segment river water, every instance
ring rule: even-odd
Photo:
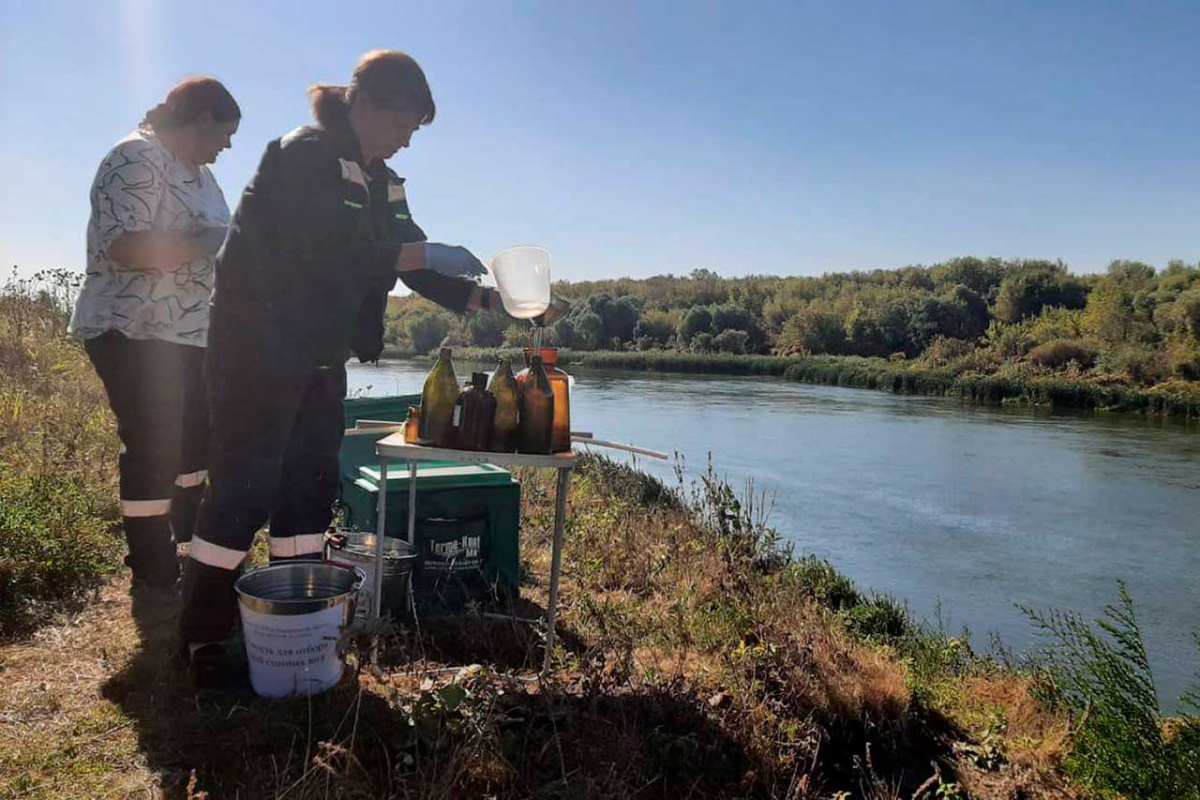
[[[1118,415],[1077,415],[966,406],[952,400],[791,383],[775,378],[684,375],[578,369],[572,400],[572,429],[593,431],[597,437],[681,453],[690,475],[702,470],[710,453],[717,471],[740,488],[748,481],[774,497],[770,521],[799,552],[821,555],[863,587],[901,598],[915,614],[932,621],[939,615],[952,633],[967,625],[978,648],[993,634],[1018,652],[1035,642],[1032,625],[1016,605],[1075,610],[1091,616],[1116,598],[1118,580],[1125,580],[1136,602],[1164,706],[1170,708],[1197,668],[1197,652],[1190,633],[1200,630],[1200,428]],[[349,375],[352,395],[419,393],[430,362],[391,361],[377,366],[351,365]],[[672,465],[638,458],[638,466],[674,481]],[[461,378],[469,365],[456,365]]]

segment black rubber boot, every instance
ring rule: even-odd
[[[184,489],[177,488],[172,501],[170,519],[170,525],[175,543],[180,544],[187,543],[191,541],[199,507],[203,493],[203,486],[197,486]]]
[[[172,538],[167,516],[140,518],[124,518],[124,529],[128,547],[125,563],[132,570],[134,582],[160,588],[175,586],[180,573],[175,544]]]
[[[249,680],[248,665],[244,657],[239,658],[237,651],[239,642],[230,641],[204,644],[194,648],[185,643],[181,647],[181,657],[185,660],[193,687],[198,692],[218,692],[232,694],[248,694],[252,692]]]

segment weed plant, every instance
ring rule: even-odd
[[[1064,764],[1069,773],[1099,796],[1173,800],[1200,797],[1200,697],[1194,688],[1180,698],[1181,714],[1170,720],[1164,719],[1132,598],[1123,582],[1118,588],[1118,600],[1104,608],[1101,617],[1090,623],[1076,613],[1024,609],[1047,643],[1042,656],[1050,680],[1048,696],[1067,707],[1075,719],[1073,746]]]

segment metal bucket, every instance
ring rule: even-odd
[[[356,568],[364,573],[365,579],[358,593],[356,603],[356,619],[363,620],[368,619],[372,611],[375,587],[375,551],[377,539],[375,533],[339,530],[327,536],[325,555],[327,561]],[[384,549],[382,598],[381,611],[383,615],[403,616],[410,596],[409,587],[417,553],[414,547],[404,540],[385,536]]]
[[[317,694],[334,686],[342,678],[343,662],[337,646],[342,630],[354,617],[354,598],[364,579],[363,572],[352,567],[313,561],[292,561],[274,564],[245,573],[235,582],[242,622],[252,685],[257,694],[267,697],[281,697],[293,694]]]

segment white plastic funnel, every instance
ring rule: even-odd
[[[521,319],[533,319],[545,313],[550,305],[550,253],[543,248],[534,246],[519,246],[503,250],[491,260],[489,266],[506,311],[510,316]]]

